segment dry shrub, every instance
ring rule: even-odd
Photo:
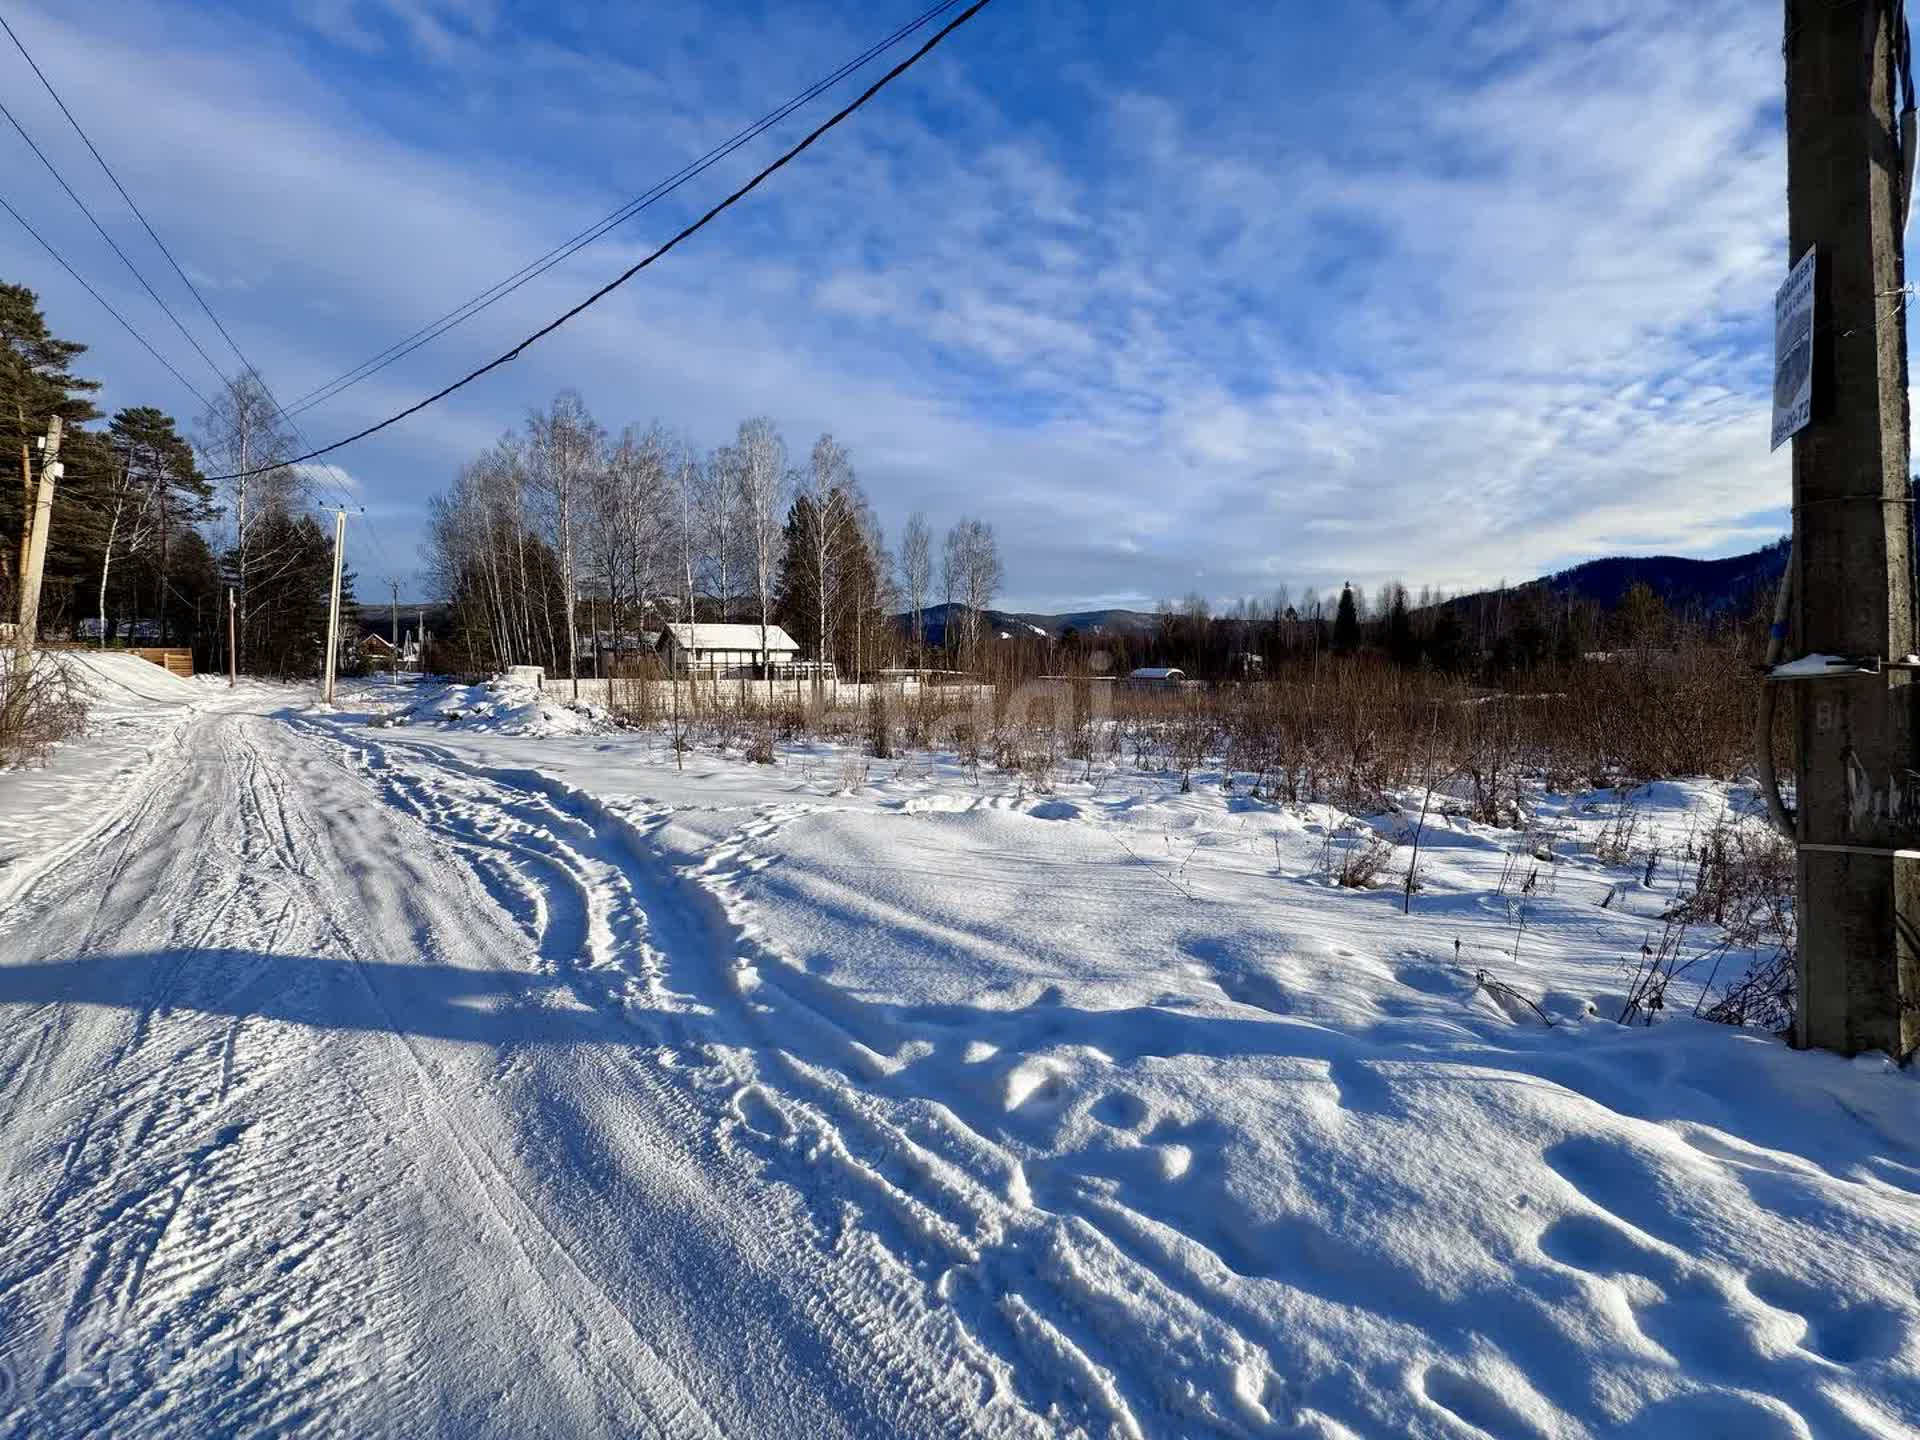
[[[57,743],[82,735],[87,725],[86,694],[73,667],[52,652],[35,652],[30,665],[19,665],[16,651],[0,651],[0,768],[43,763]]]
[[[1753,1026],[1780,1033],[1790,1030],[1794,1021],[1797,996],[1797,973],[1794,951],[1789,946],[1764,954],[1710,1007],[1703,1012],[1705,1018],[1711,1021],[1739,1026]]]
[[[1345,845],[1336,847],[1330,832],[1327,849],[1328,873],[1343,888],[1368,889],[1392,860],[1395,847],[1377,835],[1368,832],[1350,839]]]
[[[1619,791],[1616,808],[1593,841],[1592,850],[1595,857],[1608,866],[1622,866],[1628,864],[1637,852],[1637,843],[1640,821],[1639,810],[1632,797],[1633,791],[1623,786]]]
[[[1689,774],[1731,779],[1747,765],[1756,685],[1737,643],[1694,636],[1671,649],[1640,651],[1517,677],[1504,686],[1480,686],[1426,669],[1397,668],[1378,655],[1305,658],[1278,665],[1268,679],[1174,690],[1103,689],[1096,697],[1112,704],[1110,718],[1097,718],[1095,683],[1082,673],[1057,682],[1046,710],[1020,703],[1010,677],[945,686],[927,685],[878,701],[887,711],[888,745],[916,751],[950,747],[970,770],[984,758],[1013,774],[1034,769],[1038,753],[1087,763],[1126,762],[1146,772],[1173,772],[1187,787],[1196,771],[1216,762],[1264,798],[1285,803],[1328,802],[1356,813],[1378,813],[1397,794],[1446,775],[1449,798],[1486,824],[1519,824],[1527,785],[1616,787]],[[681,686],[680,702],[689,743],[729,747],[750,745],[770,703],[763,685]],[[809,736],[874,750],[874,695],[802,707],[785,686],[772,699],[774,736],[783,741]],[[663,725],[671,717],[671,692],[636,675],[615,680],[609,706],[626,724]]]

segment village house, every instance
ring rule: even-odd
[[[670,673],[699,675],[714,678],[735,678],[761,675],[763,662],[763,636],[759,624],[708,624],[674,623],[663,626],[657,648]],[[791,669],[801,647],[778,625],[769,625],[764,634],[764,662],[777,675]]]

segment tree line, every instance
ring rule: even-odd
[[[88,346],[51,333],[34,291],[0,282],[0,450],[17,462],[17,483],[0,484],[0,529],[14,541],[0,548],[0,615],[18,615],[29,520],[40,475],[40,443],[56,414],[65,426],[38,615],[41,636],[103,646],[127,643],[191,648],[201,668],[225,668],[228,594],[233,596],[238,667],[248,673],[284,677],[313,675],[323,659],[332,562],[331,538],[306,510],[306,476],[284,462],[297,453],[288,425],[258,379],[250,374],[227,384],[185,434],[173,414],[152,405],[127,405],[105,417],[93,402],[101,383],[78,372]],[[262,468],[265,473],[215,485],[206,475]],[[343,581],[343,606],[351,622],[351,577]]]
[[[1564,669],[1596,654],[1664,649],[1684,638],[1742,633],[1750,616],[1743,613],[1673,612],[1649,585],[1635,581],[1613,607],[1536,582],[1454,597],[1426,587],[1414,599],[1404,584],[1389,581],[1371,596],[1349,582],[1330,601],[1310,587],[1296,600],[1283,585],[1271,600],[1242,599],[1218,612],[1200,595],[1159,605],[1149,635],[1100,644],[1124,660],[1179,666],[1196,679],[1248,678],[1319,656],[1370,656],[1404,670],[1431,670],[1441,675],[1497,683],[1526,677],[1546,668]]]
[[[610,433],[569,389],[464,465],[445,492],[431,499],[425,557],[432,587],[452,610],[442,664],[471,672],[535,663],[554,673],[627,673],[651,663],[650,637],[671,622],[750,624],[762,633],[780,625],[811,659],[830,661],[840,675],[863,676],[892,665],[975,664],[987,639],[980,620],[1004,581],[993,529],[981,519],[963,518],[948,531],[936,555],[932,530],[921,513],[906,521],[897,551],[890,548],[846,446],[821,434],[801,459],[767,417],[744,419],[729,442],[703,453],[658,421]],[[942,602],[962,618],[935,648],[925,644],[925,616]]]

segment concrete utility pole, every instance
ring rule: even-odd
[[[323,701],[330,706],[334,700],[336,666],[339,632],[339,617],[342,582],[342,565],[346,511],[342,509],[337,512],[336,521],[327,640],[324,670]]]
[[[397,680],[401,643],[401,638],[398,626],[398,616],[397,597],[398,591],[397,580],[390,580],[391,593],[390,608],[391,635],[393,646],[390,662],[390,680],[397,685]]]
[[[1788,1],[1786,44],[1790,262],[1815,251],[1812,418],[1793,441],[1793,651],[1899,661],[1914,651],[1903,242],[1904,188],[1895,124],[1895,0],[1839,5]],[[1851,1053],[1878,1049],[1903,1058],[1920,1045],[1920,776],[1914,773],[1914,672],[1887,669],[1796,684],[1798,827],[1797,889],[1799,995],[1794,1042]]]
[[[236,601],[234,587],[228,586],[228,620],[227,629],[230,689],[237,685],[237,651],[235,647],[235,623]]]
[[[64,423],[59,415],[49,418],[47,434],[44,439],[39,484],[31,515],[22,574],[18,619],[18,645],[23,652],[33,649],[37,635],[37,618],[56,484],[62,473],[59,457]]]

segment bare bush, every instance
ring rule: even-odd
[[[1349,839],[1337,847],[1330,832],[1326,851],[1328,874],[1336,883],[1345,888],[1368,889],[1391,861],[1395,848],[1379,836],[1369,832]]]
[[[1618,791],[1615,810],[1592,841],[1592,849],[1595,857],[1608,866],[1622,866],[1628,864],[1636,854],[1640,814],[1630,789],[1623,787]]]
[[[1728,988],[1721,998],[1703,1012],[1705,1018],[1711,1021],[1739,1026],[1753,1026],[1781,1033],[1791,1029],[1794,1021],[1797,996],[1797,973],[1794,951],[1788,946],[1761,955],[1741,978]]]
[[[16,652],[0,653],[0,768],[43,763],[57,744],[82,734],[87,726],[87,704],[84,690],[72,666],[52,652],[35,652],[29,664],[19,665]]]

